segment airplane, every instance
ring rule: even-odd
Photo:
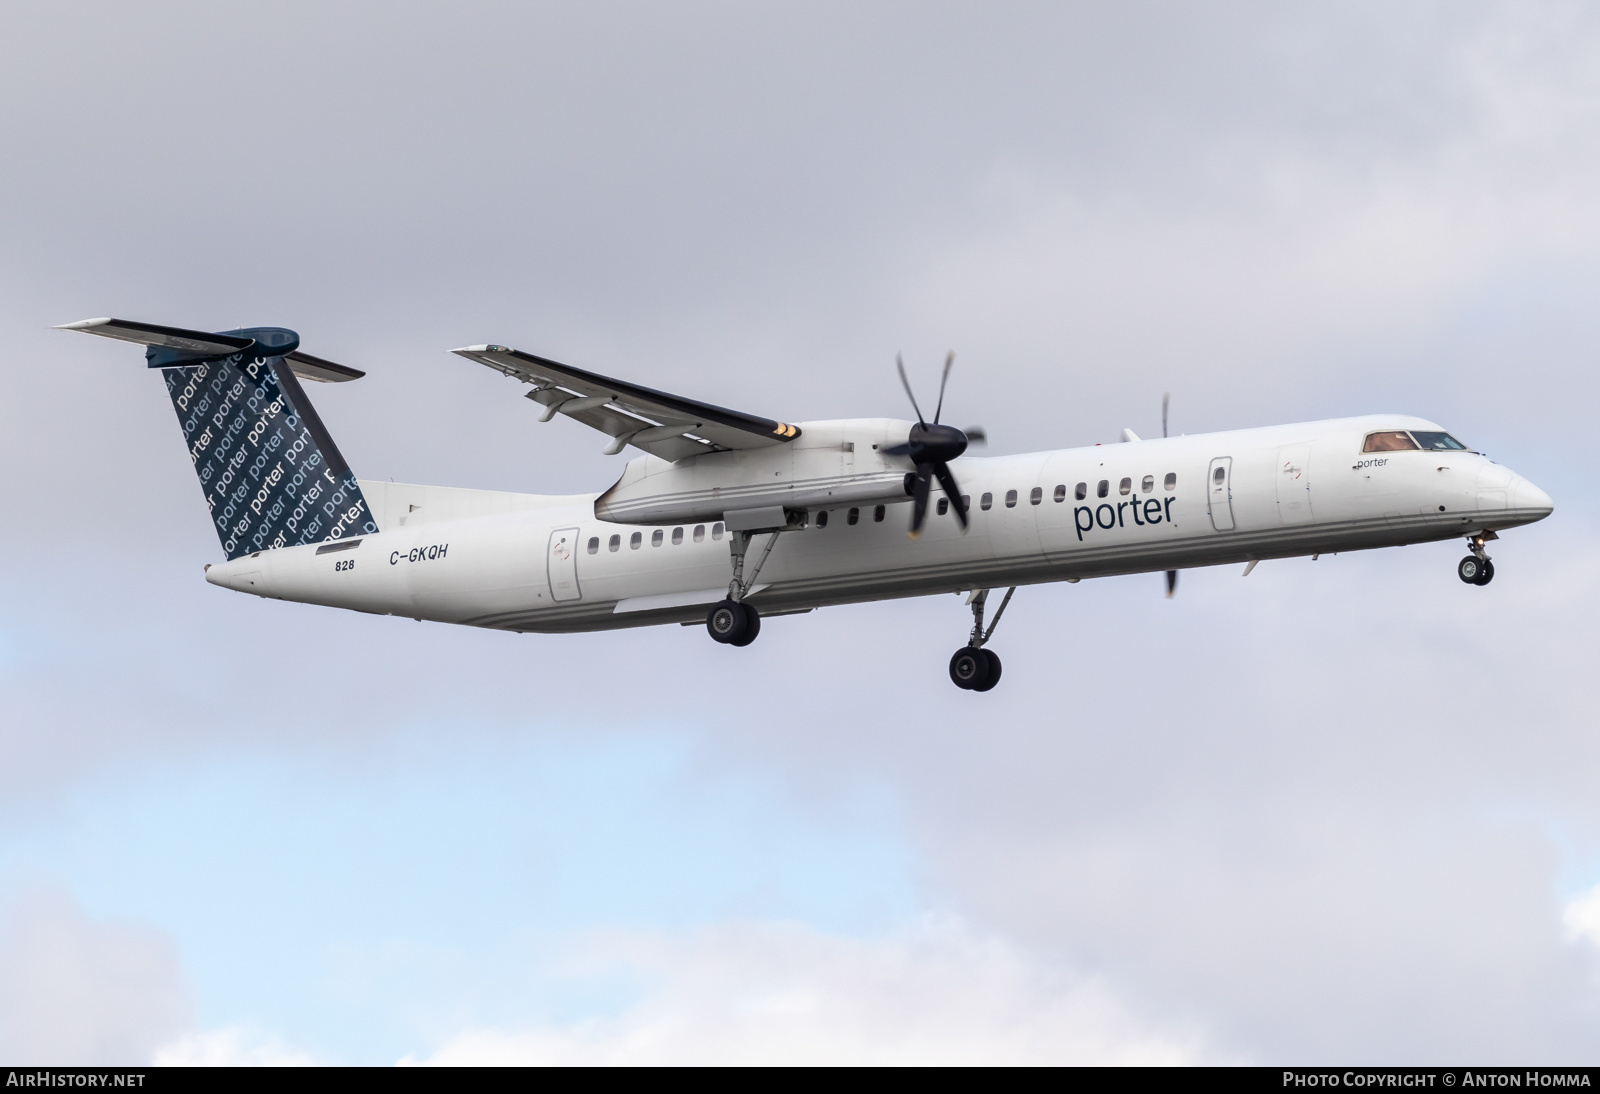
[[[841,604],[936,594],[964,594],[973,618],[967,640],[950,658],[949,675],[958,688],[985,693],[998,683],[1003,667],[988,642],[1018,587],[1162,571],[1170,597],[1184,568],[1260,561],[1465,538],[1469,552],[1456,567],[1462,582],[1483,587],[1495,576],[1486,545],[1507,529],[1541,520],[1554,510],[1547,493],[1425,419],[1391,413],[1170,438],[1146,440],[1125,429],[1120,443],[984,458],[965,455],[983,434],[939,422],[953,357],[947,357],[932,421],[925,420],[900,361],[896,363],[917,419],[867,418],[790,424],[639,386],[500,345],[476,345],[452,351],[522,383],[545,423],[559,415],[607,435],[606,454],[638,449],[611,486],[595,494],[541,495],[357,480],[317,414],[300,381],[346,382],[365,373],[303,352],[297,332],[274,326],[207,332],[101,317],[60,327],[145,346],[148,367],[162,372],[227,561],[205,567],[208,583],[261,597],[517,632],[564,633],[669,624],[704,625],[713,641],[740,648],[756,640],[763,620]],[[1007,590],[986,625],[990,593]]]

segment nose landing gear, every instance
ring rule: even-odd
[[[1002,666],[999,657],[985,647],[1015,591],[1015,587],[1010,587],[986,630],[983,625],[984,611],[989,590],[976,591],[969,596],[968,602],[973,612],[974,622],[968,644],[953,654],[949,664],[949,672],[953,683],[964,690],[984,692],[992,689],[1000,681]]]
[[[1486,586],[1494,577],[1494,566],[1485,549],[1484,544],[1487,539],[1495,538],[1494,533],[1490,532],[1469,539],[1472,552],[1458,563],[1457,572],[1463,582],[1479,586]]]

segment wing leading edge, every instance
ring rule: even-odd
[[[714,451],[756,448],[785,443],[801,435],[796,426],[631,384],[503,346],[481,345],[452,351],[533,386],[527,397],[545,407],[544,422],[560,412],[613,438],[605,452],[615,454],[628,444],[670,462]]]

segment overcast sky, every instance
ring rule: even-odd
[[[3,4],[0,27],[0,1058],[29,1063],[176,1061],[901,1061],[1567,1063],[1600,1053],[1600,735],[1593,703],[1599,518],[1592,463],[1600,330],[1600,14],[1582,3],[1440,4]],[[748,650],[719,648],[692,627],[574,636],[505,635],[245,598],[202,582],[220,553],[163,387],[132,348],[47,328],[103,314],[197,328],[289,325],[309,351],[369,372],[311,394],[359,476],[545,493],[602,490],[622,469],[588,429],[537,418],[517,386],[446,351],[492,341],[785,421],[906,414],[894,353],[931,389],[945,349],[959,353],[947,404],[1007,454],[1155,432],[1165,390],[1177,433],[1389,411],[1428,416],[1548,490],[1556,514],[1495,544],[1495,584],[1463,586],[1456,543],[1186,572],[1171,602],[1156,575],[1021,589],[994,639],[1006,678],[987,696],[956,692],[944,669],[969,620],[954,596],[839,608],[770,622]]]

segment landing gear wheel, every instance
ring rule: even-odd
[[[706,626],[711,638],[721,644],[745,645],[755,637],[751,632],[750,619],[755,615],[742,604],[727,599],[716,604],[707,615]],[[759,617],[756,617],[755,629],[759,630]]]
[[[964,690],[973,690],[984,683],[989,670],[989,663],[982,650],[971,646],[964,646],[953,655],[949,664],[949,671],[953,684]]]
[[[978,651],[987,663],[987,670],[983,682],[972,686],[972,690],[976,691],[985,692],[995,687],[1001,678],[1002,670],[1001,662],[997,655],[986,647]]]
[[[753,642],[759,634],[761,627],[761,619],[756,609],[750,605],[741,602],[738,606],[745,618],[745,631],[740,637],[730,641],[730,644],[739,647],[747,646]]]
[[[949,670],[952,681],[958,688],[982,692],[990,690],[998,683],[1001,673],[1000,659],[988,649],[966,646],[955,652],[950,661]]]
[[[1464,583],[1473,584],[1485,584],[1483,574],[1487,572],[1492,574],[1492,569],[1486,569],[1488,563],[1474,555],[1468,555],[1458,563],[1458,575]]]
[[[1473,583],[1479,586],[1484,586],[1490,583],[1494,575],[1494,568],[1492,560],[1484,559],[1481,565],[1481,572]]]

